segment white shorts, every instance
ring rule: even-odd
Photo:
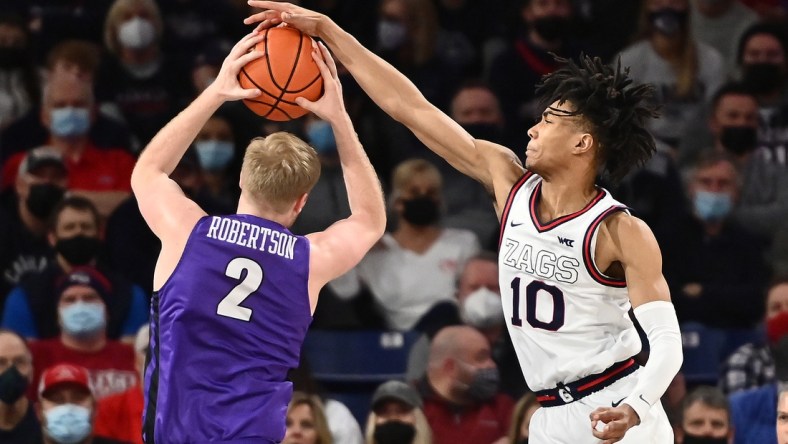
[[[617,402],[629,395],[637,381],[641,368],[604,389],[571,403],[564,405],[537,409],[531,419],[529,430],[529,444],[598,444],[602,441],[593,436],[590,415],[597,407],[612,406],[612,402]],[[619,443],[624,444],[674,444],[672,427],[659,401],[650,409],[646,418],[641,418],[641,424],[628,430],[625,436]]]

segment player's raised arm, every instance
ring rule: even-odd
[[[316,44],[312,55],[320,69],[324,84],[324,95],[316,102],[310,102],[302,98],[297,98],[297,103],[330,123],[334,133],[347,191],[351,215],[347,218],[337,222],[324,231],[307,235],[311,243],[309,288],[311,302],[314,309],[319,291],[327,282],[345,273],[357,264],[384,233],[386,221],[383,194],[378,177],[362,147],[344,107],[341,88],[334,62],[325,46]]]
[[[448,116],[429,102],[410,80],[388,63],[364,47],[351,35],[347,33],[326,16],[288,3],[279,2],[250,0],[249,5],[268,10],[248,17],[246,23],[261,22],[260,27],[274,26],[283,22],[289,26],[293,26],[308,34],[317,36],[324,40],[372,100],[394,119],[404,124],[428,147],[460,171],[482,183],[489,190],[493,189],[491,174],[492,166],[488,163],[489,157],[510,156],[518,165],[517,156],[507,149],[489,149],[489,145],[474,144],[474,138]],[[522,166],[513,168],[515,177],[522,173]]]

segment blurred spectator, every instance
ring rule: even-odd
[[[0,301],[4,301],[9,291],[20,282],[26,272],[41,272],[53,258],[54,252],[47,240],[47,222],[53,209],[62,198],[66,190],[67,172],[62,156],[56,151],[48,147],[39,147],[30,151],[20,165],[13,193],[8,193],[8,200],[6,208],[0,209],[0,270],[2,274],[0,281]]]
[[[201,191],[207,195],[210,199],[231,210],[237,202],[241,192],[238,185],[239,179],[238,173],[233,176],[231,170],[233,162],[236,158],[242,158],[244,151],[236,146],[234,131],[231,121],[218,114],[211,117],[199,132],[193,143],[194,149],[197,155],[202,172],[203,185]]]
[[[30,52],[31,44],[29,31],[21,17],[4,12],[0,19],[0,129],[3,129],[26,113],[39,99],[40,94],[37,73]]]
[[[636,33],[638,25],[638,18],[643,0],[627,1],[623,2],[619,0],[573,0],[576,16],[575,25],[578,29],[573,33],[594,49],[588,55],[598,55],[603,60],[616,62],[612,57],[631,42],[632,38]]]
[[[432,439],[430,427],[422,409],[422,401],[414,388],[401,381],[391,380],[380,385],[373,394],[372,398],[371,407],[366,426],[366,444],[432,444]]]
[[[33,403],[24,395],[33,376],[32,355],[24,339],[17,334],[9,330],[0,329],[0,380],[2,384],[0,388],[0,444],[41,444],[41,426],[34,410]]]
[[[58,321],[61,332],[58,338],[35,341],[31,342],[31,349],[36,367],[34,374],[34,383],[38,381],[42,370],[59,363],[68,363],[85,367],[90,372],[93,395],[97,400],[124,391],[139,383],[139,377],[136,371],[134,351],[130,345],[107,339],[107,307],[104,301],[111,297],[111,287],[106,278],[94,269],[86,267],[76,269],[59,279],[55,291],[57,297]]]
[[[709,326],[723,328],[751,328],[763,316],[763,286],[768,274],[763,259],[763,249],[759,240],[731,219],[730,215],[739,194],[739,179],[733,159],[722,153],[710,152],[700,159],[691,175],[687,188],[693,211],[662,236],[663,267],[680,322],[697,321]]]
[[[286,419],[286,434],[281,444],[332,444],[333,442],[324,413],[322,403],[316,396],[307,394],[300,392],[294,392],[288,408]],[[268,412],[260,412],[264,416]]]
[[[358,266],[338,280],[333,281],[332,288],[339,296],[352,297],[359,294],[361,282],[369,288],[386,322],[386,327],[395,330],[417,329],[422,331],[437,330],[436,326],[448,325],[457,316],[453,298],[456,291],[456,280],[466,261],[480,250],[478,241],[472,232],[442,227],[441,208],[444,198],[441,192],[441,175],[431,163],[421,159],[414,159],[402,163],[395,170],[393,180],[393,191],[389,199],[397,215],[398,224],[395,232],[385,234],[381,240],[365,257]],[[454,313],[453,319],[449,312]]]
[[[784,17],[788,10],[788,3],[784,0],[741,0],[742,3],[754,10],[764,19],[774,19]]]
[[[776,381],[774,361],[771,350],[772,342],[744,344],[729,356],[724,365],[720,380],[720,387],[724,393],[729,394],[742,390],[757,388]],[[774,279],[767,292],[766,303],[765,325],[772,337],[776,337],[780,331],[788,331],[788,277]]]
[[[736,65],[737,46],[740,38],[746,29],[758,21],[758,15],[750,9],[737,0],[693,0],[692,5],[691,18],[692,32],[696,39],[716,49],[722,56],[726,73],[730,73]]]
[[[38,402],[37,413],[42,423],[44,444],[125,444],[122,442],[97,436],[93,430],[93,423],[96,401],[92,391],[88,373],[86,369],[77,365],[65,364],[58,364],[45,370],[41,378],[41,382],[38,388]]]
[[[778,444],[788,444],[788,390],[784,389],[780,391],[777,408],[777,424],[776,428],[778,441]]]
[[[492,359],[489,344],[482,334],[469,326],[451,326],[443,329],[435,337],[431,345],[426,377],[421,380],[418,385],[424,404],[424,411],[433,433],[433,439],[436,444],[453,444],[463,442],[479,444],[491,444],[506,436],[509,430],[513,408],[513,400],[499,392],[499,376],[498,369]]]
[[[724,394],[716,388],[707,386],[699,386],[685,397],[682,404],[680,424],[675,429],[676,440],[677,444],[732,444],[734,431],[731,422],[731,415],[729,403]]]
[[[80,266],[95,266],[109,279],[112,292],[110,297],[104,301],[108,311],[107,334],[110,339],[124,338],[130,342],[141,325],[147,322],[149,309],[148,298],[139,287],[134,286],[97,260],[102,243],[99,236],[99,219],[95,208],[88,200],[78,197],[67,197],[58,204],[53,211],[47,236],[50,244],[56,251],[55,260],[48,263],[45,269],[40,272],[29,272],[9,294],[2,314],[2,326],[14,330],[26,338],[39,339],[53,338],[59,335],[57,305],[59,295],[54,292],[59,278]]]
[[[28,25],[32,33],[34,53],[37,63],[41,64],[50,50],[59,43],[65,40],[74,39],[86,40],[98,44],[101,40],[102,22],[107,13],[112,0],[96,0],[88,3],[83,0],[27,0],[23,8],[29,21]]]
[[[536,399],[536,395],[532,393],[528,393],[523,396],[520,399],[515,405],[513,413],[512,422],[509,432],[506,444],[527,444],[529,436],[529,427],[532,415],[541,407]]]
[[[101,104],[117,106],[117,115],[125,120],[136,139],[135,149],[143,148],[150,140],[177,112],[191,95],[188,79],[188,64],[177,64],[168,59],[162,51],[163,22],[159,8],[153,0],[115,0],[106,17],[104,28],[104,43],[108,53],[98,72],[96,86],[97,101]]]
[[[139,379],[137,384],[125,391],[108,396],[98,401],[94,425],[95,434],[134,444],[143,444],[142,435],[143,425],[142,420],[144,408],[144,399],[142,385],[144,378],[145,363],[146,355],[149,349],[150,335],[149,325],[145,325],[138,332],[134,345],[136,369]]]
[[[650,128],[654,136],[676,150],[683,136],[688,130],[685,126],[698,115],[725,78],[723,57],[712,47],[702,42],[696,41],[691,32],[689,9],[689,0],[646,0],[641,15],[640,40],[626,48],[620,54],[621,65],[630,67],[631,76],[636,82],[653,84],[656,90],[654,100],[662,107],[660,119],[651,119]]]

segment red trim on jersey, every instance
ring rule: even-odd
[[[501,216],[499,237],[498,248],[500,250],[501,245],[504,233],[506,227],[506,223],[514,198],[514,197],[517,192],[534,173],[530,171],[526,171],[526,173],[515,183],[510,191],[506,201],[504,209]]]
[[[530,198],[530,212],[531,218],[535,227],[539,233],[550,230],[585,213],[604,197],[605,197],[606,193],[603,189],[599,189],[597,194],[585,207],[578,211],[555,219],[544,225],[540,223],[536,213],[537,204],[540,194],[542,181],[540,181],[536,186]]]
[[[605,381],[625,370],[635,364],[634,359],[630,358],[623,366],[607,374],[593,380],[577,388],[580,391],[584,391]]]
[[[625,280],[606,277],[597,269],[595,264],[591,255],[591,240],[595,231],[604,219],[611,214],[615,212],[628,210],[627,206],[613,206],[606,210],[595,219],[588,228],[584,237],[583,248],[583,256],[585,267],[593,279],[599,283],[608,286],[620,288],[626,287],[627,285]]]
[[[543,395],[545,396],[540,396],[535,399],[539,402],[549,401],[557,399],[555,396],[549,395]]]

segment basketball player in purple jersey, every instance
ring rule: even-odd
[[[257,97],[261,91],[242,89],[236,78],[243,65],[266,55],[251,49],[265,37],[255,31],[240,40],[226,58],[215,81],[153,138],[138,160],[132,176],[132,186],[144,218],[163,245],[155,270],[149,361],[145,370],[144,441],[149,444],[209,443],[279,443],[285,435],[285,416],[292,389],[285,374],[298,365],[300,348],[322,287],[357,264],[383,233],[386,221],[381,185],[358,140],[345,109],[335,65],[325,47],[315,45],[312,54],[323,77],[325,93],[314,103],[299,97],[297,103],[330,123],[335,134],[352,214],[321,232],[296,237],[287,228],[295,222],[320,174],[320,166],[315,150],[291,134],[277,133],[253,140],[247,147],[240,176],[241,194],[236,215],[208,216],[168,177],[205,123],[225,101]]]
[[[625,71],[586,57],[545,76],[537,93],[545,104],[541,120],[530,129],[525,164],[508,148],[475,138],[424,98],[412,82],[323,15],[285,2],[249,0],[249,5],[268,10],[248,16],[246,23],[260,22],[259,29],[285,24],[322,38],[365,91],[383,110],[410,129],[419,139],[458,170],[479,181],[491,194],[501,221],[499,276],[504,315],[525,379],[543,407],[534,414],[528,431],[531,444],[673,443],[672,430],[659,400],[683,362],[678,321],[661,268],[661,255],[651,230],[603,189],[595,185],[596,175],[604,168],[616,180],[650,157],[656,147],[644,124],[655,114],[646,102],[651,88],[633,84]],[[642,348],[629,314],[630,307],[646,332],[651,348],[648,363],[641,368],[632,357]]]

